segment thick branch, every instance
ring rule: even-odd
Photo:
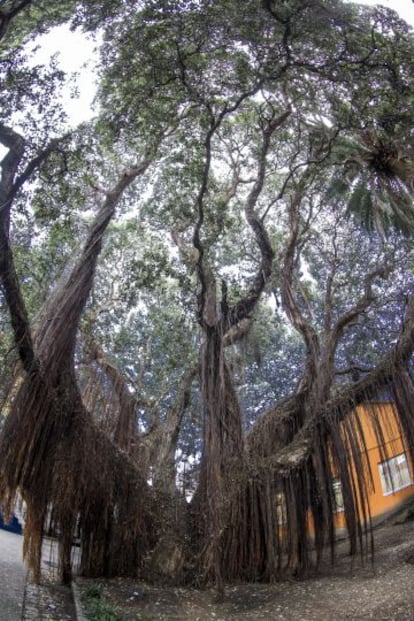
[[[200,325],[205,326],[204,310],[209,292],[209,286],[204,259],[204,247],[200,235],[204,222],[204,200],[208,190],[208,181],[211,167],[212,147],[212,138],[226,117],[236,111],[245,100],[256,93],[260,87],[260,83],[250,90],[244,93],[231,105],[225,105],[219,114],[215,115],[209,103],[205,104],[210,116],[210,124],[204,144],[206,154],[200,187],[195,204],[198,216],[193,235],[193,244],[198,253],[197,270],[201,288],[198,298],[198,318]],[[253,229],[260,246],[263,236],[256,233],[256,229],[264,230],[262,223],[253,211],[255,204],[263,186],[265,165],[262,172],[260,165],[258,177],[248,200],[246,208],[246,215],[249,221],[249,215],[254,216],[255,224],[249,223]],[[275,129],[280,126],[289,115],[291,111],[289,110],[269,123],[268,130],[264,132],[266,146],[262,160],[266,158],[271,136]],[[252,307],[256,304],[258,296]],[[256,295],[255,291],[252,295]]]
[[[153,472],[154,485],[168,493],[173,495],[176,488],[175,477],[176,477],[175,466],[175,454],[177,447],[177,443],[184,414],[190,402],[191,388],[192,383],[198,371],[198,365],[194,365],[185,371],[178,387],[176,396],[174,402],[167,413],[166,421],[162,429],[161,437],[158,443]]]
[[[200,325],[204,325],[205,321],[204,312],[207,300],[206,299],[208,291],[208,282],[204,262],[204,246],[201,240],[201,231],[204,221],[204,198],[207,191],[208,180],[211,163],[211,143],[212,137],[217,127],[212,119],[211,121],[210,128],[207,134],[205,142],[205,148],[206,154],[203,172],[200,187],[196,201],[196,207],[198,214],[198,218],[194,229],[193,238],[193,244],[198,253],[196,269],[200,285],[200,291],[198,295],[198,320]]]
[[[119,406],[117,419],[115,420],[113,440],[117,446],[129,453],[131,449],[137,429],[136,430],[135,412],[139,401],[132,395],[128,389],[127,381],[116,366],[109,361],[101,347],[95,344],[92,353],[93,357],[110,380],[117,398]]]
[[[317,334],[314,329],[305,318],[299,306],[295,296],[294,287],[294,275],[295,265],[299,236],[299,219],[298,208],[303,196],[301,191],[297,190],[295,194],[291,199],[289,213],[290,237],[285,250],[282,274],[282,288],[281,292],[282,306],[293,326],[303,337],[306,347],[307,358],[306,363],[306,377],[310,377],[317,366],[317,362],[319,355],[320,346]]]
[[[401,335],[397,343],[375,368],[359,381],[338,390],[324,403],[312,403],[310,412],[304,424],[295,435],[292,441],[284,445],[280,443],[280,439],[283,435],[283,428],[295,414],[302,402],[301,395],[295,395],[287,399],[283,403],[266,413],[255,425],[248,437],[248,446],[250,451],[255,452],[259,446],[277,446],[277,450],[270,450],[266,453],[262,452],[263,458],[260,467],[267,468],[273,468],[280,473],[287,473],[303,464],[312,452],[313,442],[318,424],[323,424],[324,419],[335,415],[340,421],[359,404],[364,401],[370,396],[374,396],[377,390],[392,382],[393,376],[400,368],[406,364],[414,349],[414,296],[409,299],[408,309]]]
[[[330,262],[330,271],[327,279],[326,290],[324,300],[324,335],[331,333],[332,329],[333,305],[333,286],[339,263],[338,259],[337,236],[337,231],[335,226],[333,238],[333,256]]]
[[[15,177],[24,153],[24,141],[22,137],[0,122],[0,143],[7,147],[8,151],[1,163],[0,198],[0,274],[3,290],[10,314],[14,335],[14,339],[24,368],[27,372],[32,369],[34,362],[34,355],[28,316],[22,295],[14,263],[9,234],[10,222],[10,215]]]
[[[23,160],[25,145],[24,139],[16,132],[0,122],[0,142],[9,150],[1,162],[0,201],[0,272],[5,298],[9,309],[16,345],[18,349],[20,358],[26,371],[30,371],[34,363],[34,357],[33,346],[28,315],[22,295],[14,263],[9,234],[10,222],[10,213],[13,201],[17,194],[24,184],[57,147],[68,135],[53,140],[28,163],[22,173],[17,177],[19,167]]]
[[[383,266],[379,266],[370,272],[364,279],[364,294],[348,312],[338,319],[333,329],[333,341],[335,346],[336,346],[346,327],[356,319],[360,314],[366,310],[376,297],[372,290],[372,287],[374,279],[379,277],[386,278],[387,274],[387,269]]]
[[[8,12],[0,10],[0,41],[3,39],[7,32],[8,27],[13,18],[31,4],[33,0],[20,0],[20,2],[17,2],[15,6],[11,8]]]
[[[161,424],[159,414],[157,418],[157,424],[150,428],[148,432],[141,435],[142,447],[146,454],[145,460],[146,464],[145,471],[151,466],[154,485],[168,493],[173,494],[175,490],[175,476],[174,459],[182,420],[190,399],[190,391],[192,382],[198,370],[198,365],[194,365],[185,371],[178,387],[174,402],[167,412],[165,422]],[[119,416],[114,432],[114,441],[116,445],[130,453],[135,444],[140,445],[140,438],[137,432],[134,413],[140,400],[133,396],[129,391],[126,379],[117,367],[110,362],[100,347],[96,345],[93,352],[94,358],[110,380],[118,397],[119,405]],[[143,460],[139,455],[136,455],[142,467]]]
[[[362,313],[368,308],[375,299],[372,289],[373,280],[377,277],[385,277],[386,270],[382,265],[371,271],[364,279],[364,293],[356,303],[352,306],[350,310],[338,319],[332,329],[331,324],[331,310],[332,306],[331,291],[332,281],[328,278],[328,284],[326,302],[326,306],[328,310],[328,317],[325,322],[324,339],[321,348],[321,354],[317,380],[320,392],[320,398],[324,398],[324,395],[328,394],[335,376],[335,355],[339,340],[348,326]]]
[[[259,269],[248,292],[244,298],[235,304],[229,312],[228,317],[228,322],[230,326],[236,325],[240,321],[249,317],[258,302],[268,280],[271,274],[274,254],[268,235],[263,223],[263,219],[259,217],[255,210],[258,200],[263,189],[267,164],[267,156],[270,148],[272,136],[277,129],[282,126],[291,113],[290,108],[283,113],[269,122],[263,132],[263,139],[256,180],[248,196],[245,207],[245,213],[247,221],[252,230],[260,250],[261,258]]]
[[[68,133],[60,137],[51,140],[44,149],[39,152],[38,155],[29,162],[23,171],[17,178],[13,186],[12,195],[13,199],[24,184],[29,180],[32,175],[50,155],[51,153],[55,152],[61,143],[69,137],[72,133]]]
[[[126,188],[139,176],[145,172],[150,163],[150,159],[144,159],[141,163],[123,173],[113,188],[109,191],[90,229],[83,251],[65,283],[52,300],[47,310],[48,316],[38,336],[37,345],[45,360],[53,361],[53,366],[56,371],[57,363],[72,354],[79,322],[81,315],[92,287],[97,260],[101,250],[103,235]]]
[[[223,339],[223,346],[226,347],[232,345],[236,343],[246,336],[249,332],[252,326],[252,318],[245,318],[236,325],[231,326],[229,330],[224,334]]]

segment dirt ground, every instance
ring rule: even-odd
[[[75,608],[73,600],[71,588],[68,586],[62,586],[58,578],[58,549],[56,541],[47,537],[43,543],[42,554],[42,575],[40,584],[35,584],[31,572],[28,571],[23,606],[22,621],[72,621],[76,619]]]
[[[328,562],[317,576],[302,581],[284,582],[271,585],[261,584],[242,585],[227,587],[224,601],[220,604],[214,603],[215,595],[211,590],[195,590],[180,588],[160,588],[130,580],[118,579],[103,581],[78,580],[78,585],[83,593],[100,585],[104,599],[116,607],[119,619],[123,621],[205,621],[209,620],[222,621],[333,621],[348,620],[363,621],[369,619],[380,621],[414,621],[414,521],[409,521],[402,524],[387,524],[375,530],[375,560],[364,565],[359,558],[352,563],[346,553],[346,542],[341,542],[338,547],[338,559],[333,568]]]

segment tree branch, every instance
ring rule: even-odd
[[[198,322],[204,327],[206,319],[204,316],[209,286],[204,261],[204,246],[201,240],[201,231],[204,221],[204,199],[207,189],[209,175],[211,163],[211,143],[212,137],[216,129],[216,124],[213,117],[210,121],[210,127],[207,133],[204,145],[206,153],[204,167],[199,190],[196,201],[196,206],[198,217],[193,234],[193,244],[198,253],[196,266],[198,278],[200,283],[200,291],[198,295]]]
[[[204,247],[202,243],[200,234],[204,223],[204,199],[207,192],[211,163],[212,138],[226,117],[236,111],[244,101],[256,93],[260,87],[260,82],[251,89],[241,94],[233,104],[224,106],[219,113],[215,115],[209,102],[203,102],[210,116],[210,125],[204,143],[206,153],[203,172],[200,187],[195,204],[198,215],[198,219],[194,228],[193,239],[193,244],[198,253],[197,268],[198,277],[200,282],[201,288],[198,298],[198,318],[200,325],[205,325],[204,310],[208,295],[208,291],[211,287],[211,281],[208,280],[204,263]],[[281,125],[290,113],[290,110],[273,121],[275,125],[271,132],[272,134],[277,126]],[[259,225],[263,228],[258,218],[255,217]],[[262,186],[263,185],[264,171],[263,172]],[[270,134],[268,140],[270,141]],[[266,153],[269,145],[268,143]]]
[[[261,258],[259,269],[247,294],[230,309],[228,315],[228,322],[230,326],[235,325],[242,320],[248,318],[254,309],[260,297],[271,274],[274,254],[267,232],[263,223],[263,219],[259,217],[255,210],[258,200],[263,189],[267,164],[267,157],[270,147],[271,139],[275,131],[282,126],[291,113],[291,109],[289,107],[285,112],[269,121],[263,131],[263,137],[257,175],[255,182],[248,196],[245,207],[245,213],[247,221],[254,234],[256,242],[259,247]]]
[[[130,393],[126,379],[117,367],[108,359],[103,350],[99,345],[93,344],[91,353],[92,357],[97,363],[110,381],[117,398],[119,406],[118,411],[118,416],[116,417],[113,434],[113,439],[116,445],[130,454],[137,432],[135,414],[139,400]]]
[[[250,318],[245,318],[238,323],[238,324],[231,326],[229,330],[224,334],[223,339],[223,346],[226,347],[232,345],[236,343],[246,336],[249,332],[252,326],[253,320]]]
[[[298,189],[290,201],[289,214],[290,237],[288,241],[284,255],[282,274],[282,279],[281,294],[282,306],[293,327],[301,334],[304,340],[306,348],[306,357],[305,378],[308,379],[312,377],[316,369],[320,350],[320,345],[317,333],[304,316],[295,297],[294,284],[294,275],[296,259],[296,255],[299,242],[299,217],[298,208],[303,197],[302,191]]]
[[[312,401],[309,413],[303,426],[297,431],[292,440],[284,445],[282,440],[284,427],[295,414],[303,402],[303,395],[299,394],[293,395],[266,413],[254,426],[247,439],[250,452],[259,451],[262,446],[273,447],[266,453],[262,452],[263,458],[260,467],[267,468],[272,468],[280,474],[289,472],[293,469],[300,467],[312,452],[313,442],[318,424],[323,424],[325,419],[335,416],[339,422],[360,403],[364,401],[370,396],[374,396],[379,389],[388,385],[393,379],[393,375],[406,365],[414,349],[414,295],[409,300],[405,320],[398,342],[383,358],[380,363],[361,380],[339,389],[324,403]]]
[[[38,155],[29,162],[24,170],[17,178],[13,186],[11,198],[13,199],[24,184],[24,183],[28,181],[32,175],[51,154],[56,151],[60,144],[65,140],[72,135],[72,131],[60,137],[51,140],[45,148],[38,153]]]
[[[376,298],[372,290],[373,280],[378,277],[386,278],[389,270],[383,265],[377,267],[368,274],[366,276],[364,280],[364,294],[348,312],[338,319],[332,331],[332,339],[333,347],[336,347],[339,340],[347,326],[359,316],[362,312],[366,310],[369,306]]]
[[[15,267],[9,236],[11,206],[15,197],[24,184],[63,140],[67,138],[70,134],[54,139],[28,163],[22,173],[17,177],[18,170],[23,160],[25,145],[25,140],[16,132],[0,121],[0,141],[8,150],[1,163],[0,198],[0,275],[7,305],[9,309],[16,345],[25,370],[30,371],[35,363],[29,318],[22,295]]]
[[[95,219],[90,228],[89,233],[82,252],[65,283],[52,298],[46,310],[47,315],[37,336],[36,344],[44,359],[53,362],[54,371],[58,372],[59,362],[66,360],[73,355],[76,334],[80,318],[91,289],[98,257],[101,251],[103,235],[125,190],[135,179],[146,171],[152,160],[148,157],[134,167],[124,171],[112,189],[108,191]]]
[[[163,426],[162,437],[156,448],[156,453],[154,466],[154,485],[173,496],[176,489],[176,475],[174,459],[180,430],[184,415],[190,402],[191,390],[192,383],[198,371],[198,364],[186,369],[180,381],[174,401],[167,413],[165,424]]]
[[[23,157],[25,144],[23,138],[11,129],[0,123],[0,143],[7,147],[8,151],[1,163],[0,194],[0,276],[6,302],[9,310],[15,341],[25,371],[31,371],[35,362],[33,346],[30,330],[30,325],[27,310],[22,296],[19,282],[14,264],[14,260],[10,244],[10,216],[15,178],[19,166]]]
[[[7,32],[10,23],[17,14],[24,10],[27,7],[32,4],[32,0],[20,0],[11,10],[7,12],[0,10],[0,41],[3,39]]]

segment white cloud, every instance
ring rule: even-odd
[[[98,43],[79,31],[72,32],[67,25],[62,25],[52,29],[48,33],[37,38],[35,42],[35,49],[30,56],[30,62],[34,64],[48,64],[52,56],[56,54],[59,67],[67,73],[67,82],[61,94],[63,106],[68,116],[69,124],[73,127],[93,116],[93,102],[96,92],[95,68],[98,55],[96,47]],[[74,97],[73,92],[76,87],[78,95]]]
[[[394,10],[409,24],[414,27],[414,5],[412,1],[413,0],[357,0],[357,4],[364,4],[373,6],[376,5],[381,5]],[[354,2],[356,1],[352,0]]]

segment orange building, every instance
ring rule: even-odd
[[[369,512],[361,511],[361,515],[370,516],[373,525],[391,515],[414,498],[414,466],[410,451],[399,423],[395,407],[391,400],[378,400],[358,405],[349,416],[358,418],[358,425],[350,423],[353,428],[358,428],[360,451],[365,470],[365,475],[368,485],[367,501],[369,505]],[[346,523],[340,478],[335,478],[335,469],[332,465],[333,473],[334,521],[338,537],[346,533]],[[286,526],[288,522],[288,515],[284,491],[280,491],[275,495],[276,518],[279,540],[283,541],[286,536]],[[312,539],[314,535],[313,516],[308,512],[308,533]],[[361,505],[358,493],[356,489],[357,503]],[[356,474],[351,462],[351,473]]]
[[[363,433],[370,474],[372,481],[368,497],[372,522],[378,521],[395,511],[414,496],[413,464],[403,436],[396,414],[395,408],[392,402],[383,400],[359,405],[351,415],[359,418],[360,427]],[[334,480],[334,487],[336,506],[336,527],[341,530],[345,526],[340,484],[339,480]]]

